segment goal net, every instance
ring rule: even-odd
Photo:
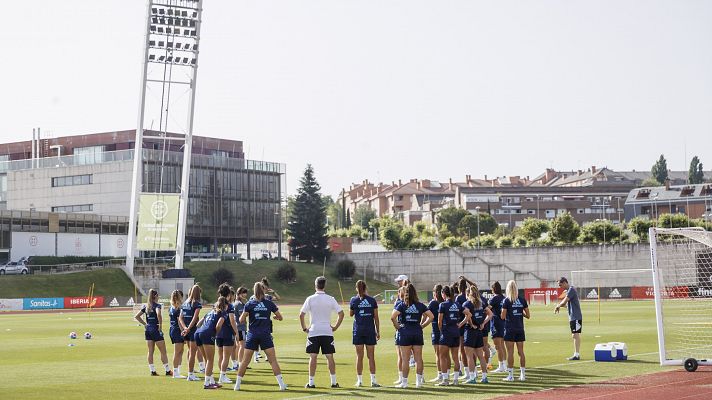
[[[650,228],[649,234],[651,249],[651,255],[660,359],[661,365],[681,365],[688,359],[702,360],[701,364],[711,365],[706,360],[712,360],[712,232],[707,232],[700,228],[680,228],[674,229]]]
[[[549,294],[545,293],[530,293],[528,301],[529,305],[549,305],[551,296]]]

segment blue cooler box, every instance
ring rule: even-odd
[[[613,346],[615,348],[616,352],[616,360],[627,360],[627,357],[628,351],[626,343],[618,342],[609,342],[609,344]]]
[[[596,345],[594,351],[594,357],[595,361],[600,361],[607,362],[616,361],[617,350],[612,344],[608,343],[600,343]]]

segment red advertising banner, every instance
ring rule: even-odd
[[[554,301],[560,299],[563,294],[563,290],[556,288],[536,288],[532,289],[524,289],[524,295],[527,300],[529,300],[532,294],[538,294],[536,295],[542,294],[549,297],[550,300]]]
[[[685,298],[689,297],[689,288],[686,286],[675,286],[663,289],[663,296],[669,298]],[[655,295],[654,292],[654,288],[651,286],[646,286],[644,287],[632,287],[631,293],[633,299],[654,299]]]
[[[67,297],[64,304],[65,308],[87,308],[90,306],[89,301],[89,297]],[[104,307],[104,297],[91,297],[91,307],[93,308],[100,307]]]

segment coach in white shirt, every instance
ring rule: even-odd
[[[319,351],[326,356],[331,379],[331,388],[338,388],[339,386],[336,380],[335,364],[333,354],[335,352],[334,339],[334,332],[338,329],[344,318],[344,313],[341,307],[334,298],[324,292],[326,284],[326,277],[320,276],[315,279],[315,285],[316,293],[308,297],[305,301],[300,313],[300,322],[303,331],[308,334],[306,350],[310,357],[309,368],[309,382],[304,386],[307,388],[315,388],[314,380],[317,364],[317,358]],[[331,325],[331,316],[332,312],[338,313],[338,319],[334,326]],[[310,325],[308,329],[305,324],[305,314],[310,313]]]

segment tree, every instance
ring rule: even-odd
[[[630,231],[642,241],[648,241],[648,231],[651,226],[655,226],[655,221],[652,221],[646,218],[639,217],[635,217],[630,220],[627,224],[627,229]]]
[[[341,224],[342,222],[341,218],[341,214],[342,210],[341,205],[333,200],[332,196],[323,196],[322,200],[326,209],[326,214],[328,218],[329,228],[334,229],[342,228]]]
[[[704,178],[703,165],[697,156],[694,156],[691,161],[688,174],[688,180],[690,184],[699,184],[704,182]]]
[[[663,184],[659,182],[653,177],[648,177],[650,178],[647,178],[641,182],[640,187],[655,187],[660,186]]]
[[[540,239],[543,233],[550,231],[550,225],[549,221],[530,217],[524,220],[518,232],[520,236],[524,238],[529,241],[535,241]]]
[[[294,207],[289,216],[288,230],[291,237],[290,244],[290,252],[292,256],[299,256],[300,259],[310,261],[316,260],[321,261],[328,255],[326,229],[326,212],[324,203],[320,194],[320,186],[314,176],[314,171],[312,166],[308,164],[300,181],[300,185],[294,203]]]
[[[346,224],[345,228],[348,229],[350,228],[352,223],[351,218],[350,209],[347,209],[346,214]]]
[[[376,211],[367,205],[365,204],[361,204],[355,209],[354,215],[353,222],[358,225],[365,228],[369,227],[370,220],[377,218]]]
[[[552,238],[555,242],[562,242],[566,244],[571,244],[576,240],[580,232],[580,226],[574,219],[569,212],[565,212],[555,217],[551,224],[551,229],[550,233]]]
[[[447,233],[447,236],[456,236],[459,234],[458,230],[460,222],[465,216],[470,215],[468,211],[461,208],[451,207],[442,209],[438,212],[437,217],[440,233]],[[474,230],[476,233],[476,226]]]
[[[611,243],[620,242],[622,231],[619,226],[615,225],[609,220],[599,220],[585,224],[581,229],[581,232],[578,239],[580,243]]]
[[[663,154],[661,154],[657,162],[653,165],[651,170],[652,176],[659,184],[664,184],[668,177],[668,169],[666,160]]]

